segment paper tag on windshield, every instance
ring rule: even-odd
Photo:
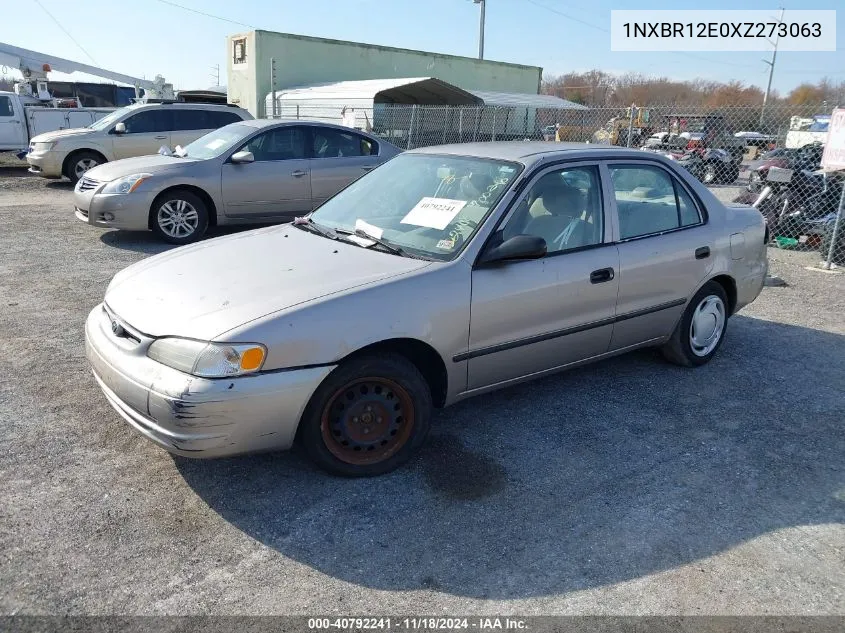
[[[417,204],[401,221],[402,224],[409,224],[441,230],[445,229],[467,203],[466,201],[429,197],[424,197]]]
[[[222,139],[215,139],[207,144],[205,148],[212,150],[218,149],[226,144],[226,140]]]
[[[355,225],[354,226],[355,230],[360,230],[377,239],[381,238],[383,233],[383,229],[368,223],[360,219],[356,219]]]

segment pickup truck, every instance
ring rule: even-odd
[[[86,127],[113,112],[116,108],[62,108],[46,106],[39,100],[12,92],[0,91],[0,152],[15,152],[22,160],[26,154],[31,138],[43,133],[60,130]]]

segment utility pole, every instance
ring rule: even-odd
[[[220,86],[220,68],[219,64],[218,64],[211,67],[215,72],[212,73],[211,76],[215,80],[214,87]]]
[[[474,3],[480,5],[480,20],[479,43],[479,51],[478,58],[482,60],[484,59],[484,46],[485,24],[485,16],[486,0],[473,0]]]
[[[771,60],[772,61],[762,60],[770,66],[767,86],[763,101],[759,124],[763,125],[765,110],[770,93],[777,53],[779,38],[779,32],[775,40]],[[782,24],[785,9],[781,8],[778,24]]]

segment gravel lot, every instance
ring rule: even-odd
[[[0,167],[0,425],[3,436],[0,474],[0,612],[24,614],[176,614],[845,614],[845,276],[804,270],[817,255],[771,250],[771,270],[789,285],[766,288],[757,302],[731,320],[727,343],[711,365],[688,371],[663,363],[655,352],[642,352],[462,403],[438,414],[427,450],[412,466],[386,477],[362,481],[336,480],[317,471],[296,452],[204,462],[175,458],[135,434],[109,407],[90,374],[84,356],[82,322],[118,269],[165,248],[147,235],[100,231],[77,221],[72,214],[70,185],[46,182],[9,167]],[[736,189],[719,190],[728,200]]]

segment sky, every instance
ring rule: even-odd
[[[226,84],[226,36],[254,28],[477,57],[479,7],[470,0],[74,0],[0,0],[0,14],[20,18],[0,20],[0,42],[91,64],[133,76],[151,78],[160,73],[178,89],[205,88],[216,84],[214,65],[220,65],[221,84]],[[769,53],[639,53],[610,51],[609,29],[611,9],[769,9],[776,20],[779,5],[789,9],[840,9],[837,15],[837,52],[779,52],[772,86],[783,94],[803,81],[815,82],[826,75],[836,81],[845,80],[845,5],[839,0],[785,0],[782,4],[752,0],[693,2],[689,0],[654,1],[606,0],[486,0],[485,58],[544,67],[544,77],[595,68],[616,73],[631,71],[677,79],[736,80],[766,88]],[[230,20],[224,21],[179,8],[172,3]],[[66,79],[64,75],[53,73],[53,79]],[[72,80],[89,79],[76,73]],[[6,68],[6,75],[17,74]]]

